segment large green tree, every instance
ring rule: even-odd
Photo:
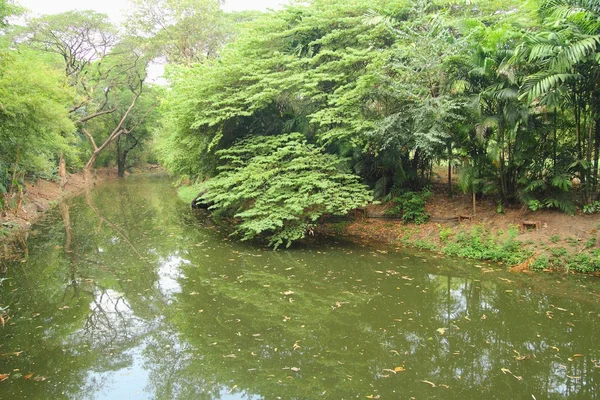
[[[84,168],[87,177],[99,156],[107,147],[122,135],[130,132],[126,127],[143,91],[147,75],[146,70],[151,57],[137,39],[120,36],[115,26],[110,23],[106,15],[89,11],[72,11],[60,14],[45,16],[31,21],[27,30],[29,34],[28,41],[34,46],[57,56],[62,63],[67,78],[80,97],[71,109],[71,113],[80,130],[89,140],[89,156]],[[111,114],[115,123],[109,126],[104,124],[104,133],[93,132],[89,122]],[[127,104],[121,104],[127,98]],[[141,121],[132,124],[137,126]]]

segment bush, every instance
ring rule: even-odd
[[[600,201],[596,201],[590,204],[587,204],[583,206],[583,212],[587,214],[591,214],[598,213],[600,212]]]
[[[334,155],[324,153],[321,149],[307,143],[303,135],[298,133],[276,136],[258,136],[240,142],[228,149],[216,153],[224,164],[217,176],[206,182],[206,193],[201,197],[204,202],[214,204],[209,209],[219,212],[229,211],[234,214],[238,227],[236,233],[242,234],[242,240],[248,240],[263,234],[269,239],[269,245],[276,248],[285,242],[287,247],[294,241],[302,238],[313,229],[317,221],[323,214],[344,215],[355,208],[363,206],[372,200],[372,195],[366,186],[360,183],[357,176],[349,172],[342,159]]]
[[[386,215],[401,215],[402,221],[405,223],[413,222],[417,224],[423,224],[428,222],[430,216],[425,210],[426,200],[431,196],[431,192],[427,191],[424,191],[420,193],[408,191],[395,198],[392,201],[395,205],[386,211]]]
[[[540,256],[533,261],[531,265],[531,268],[535,270],[543,270],[548,268],[550,264],[550,260],[549,257],[545,256]]]
[[[518,227],[512,226],[506,233],[500,232],[496,234],[492,235],[490,231],[480,226],[476,226],[470,232],[462,231],[457,234],[454,241],[446,246],[443,250],[444,254],[482,260],[490,260],[498,262],[504,262],[511,265],[515,265],[521,262],[526,258],[527,254],[516,239],[518,235]]]

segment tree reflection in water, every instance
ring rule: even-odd
[[[49,215],[30,240],[28,262],[11,264],[10,279],[0,289],[3,303],[10,301],[13,324],[0,331],[0,373],[11,372],[11,377],[2,384],[2,395],[14,398],[121,398],[132,396],[161,399],[364,398],[368,396],[387,398],[562,398],[598,399],[599,350],[594,338],[600,327],[596,283],[584,277],[556,283],[552,276],[520,277],[486,265],[476,267],[466,261],[442,260],[433,255],[389,254],[344,243],[316,244],[281,252],[264,251],[255,245],[234,243],[212,226],[203,226],[176,198],[166,178],[139,178],[106,185],[84,197],[73,198]],[[43,383],[22,378],[29,373],[48,378]]]

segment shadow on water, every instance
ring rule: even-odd
[[[214,225],[203,223],[179,200],[166,177],[135,177],[107,184],[58,206],[30,233],[27,262],[12,262],[0,287],[0,305],[9,309],[11,318],[0,333],[0,390],[0,398],[59,399],[157,398],[217,399],[408,398],[550,398],[599,399],[600,352],[596,336],[600,329],[597,281],[583,277],[565,280],[553,276],[525,277],[506,273],[497,266],[445,259],[429,253],[394,252],[332,240],[277,252],[232,240]]]

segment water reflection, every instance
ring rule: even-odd
[[[9,278],[0,288],[0,303],[10,305],[12,322],[0,331],[0,374],[11,374],[1,385],[0,398],[45,399],[49,398],[96,399],[108,398],[221,399],[391,398],[564,398],[598,399],[599,352],[595,337],[600,327],[597,284],[584,277],[556,284],[553,277],[530,278],[507,274],[494,267],[439,259],[432,255],[393,254],[336,242],[277,252],[231,242],[211,226],[202,226],[176,198],[166,179],[150,178],[114,183],[58,207],[31,236],[28,262],[10,264]]]

